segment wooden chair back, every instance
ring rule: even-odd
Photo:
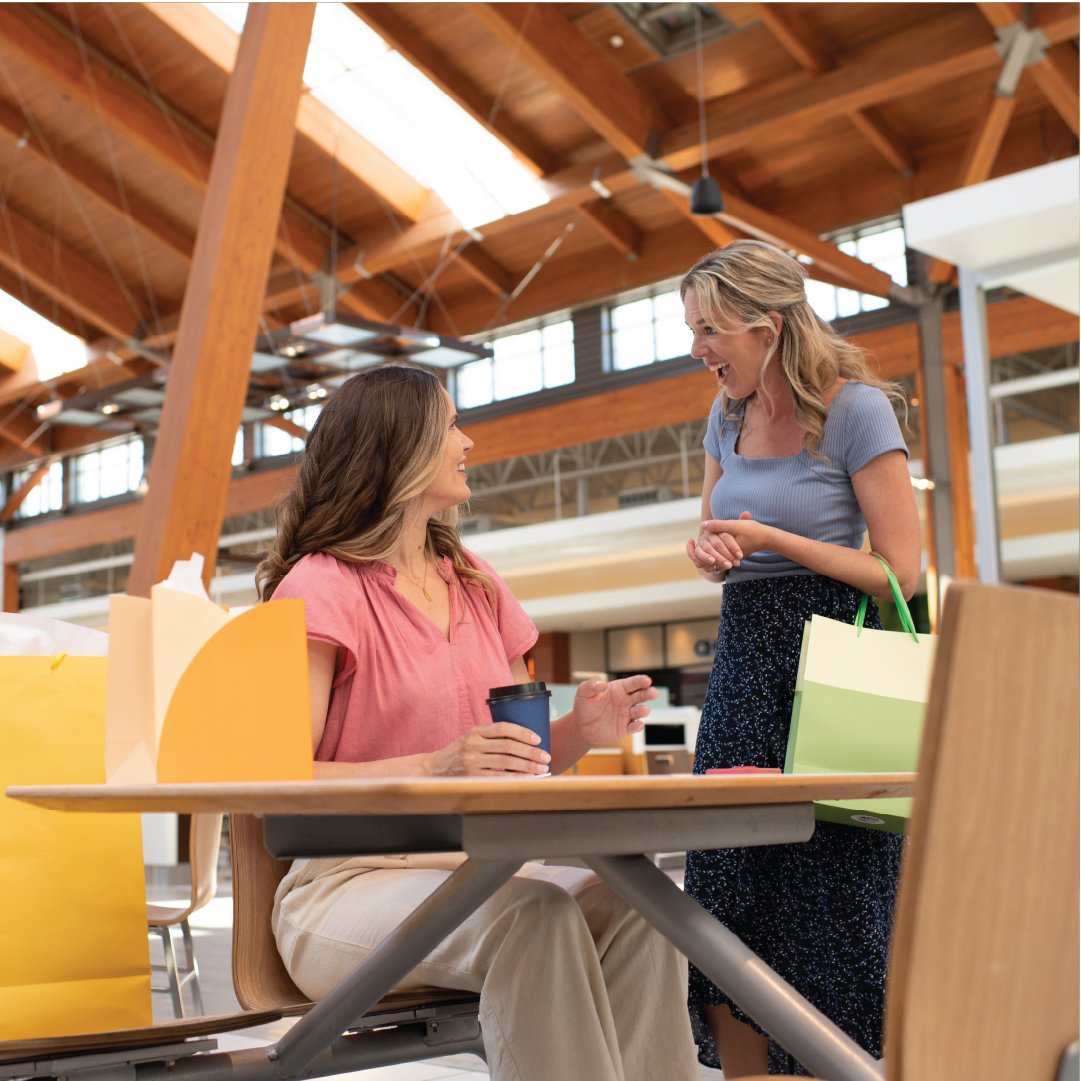
[[[927,709],[913,813],[901,881],[887,998],[885,1058],[887,1081],[974,1081],[994,1077],[1054,1081],[1064,1049],[1078,1038],[1078,883],[1079,879],[1078,730],[1079,598],[1046,590],[972,585],[954,585],[948,592]]]
[[[276,859],[264,847],[261,816],[246,814],[230,814],[230,838],[233,880],[233,940],[232,963],[234,990],[239,1003],[246,1010],[279,1009],[287,1013],[303,1012],[309,1005],[309,1001],[292,981],[279,955],[270,922],[274,894],[290,863]]]

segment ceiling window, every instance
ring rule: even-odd
[[[49,468],[46,474],[29,492],[16,513],[15,518],[30,518],[62,509],[64,488],[63,477],[63,462],[57,460]],[[11,492],[17,494],[28,481],[35,470],[31,468],[14,472],[12,479]]]
[[[474,408],[542,390],[573,383],[575,375],[573,325],[570,319],[561,320],[515,331],[489,341],[493,356],[464,364],[453,371],[453,392],[458,409]]]
[[[890,275],[895,282],[903,286],[908,284],[906,249],[903,227],[897,219],[865,226],[826,238],[842,251]],[[806,290],[809,302],[820,317],[829,321],[887,307],[890,302],[885,298],[839,287],[820,281],[808,280]]]
[[[255,453],[257,458],[267,458],[300,453],[304,449],[306,440],[290,433],[265,423],[261,423],[256,426],[256,448]],[[303,428],[306,432],[310,432],[316,421],[322,408],[322,402],[290,411],[282,414],[282,416]]]
[[[318,3],[303,79],[311,94],[426,187],[436,192],[468,229],[548,202],[540,181],[498,139],[388,45],[343,3]],[[242,30],[248,5],[241,3],[209,3],[205,6],[239,34]]]
[[[611,363],[613,370],[622,371],[689,355],[690,335],[685,324],[683,306],[674,281],[654,290],[648,295],[613,306],[609,312],[611,335]]]
[[[74,503],[88,503],[129,493],[137,490],[144,473],[144,445],[140,436],[104,445],[97,449],[73,457],[69,460],[73,475],[72,499]]]
[[[38,377],[42,382],[83,367],[87,364],[87,349],[84,341],[65,331],[8,294],[0,290],[0,331],[5,333],[30,346]]]

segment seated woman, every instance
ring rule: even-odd
[[[457,426],[453,403],[434,375],[418,368],[387,365],[356,375],[329,400],[312,431],[293,488],[278,507],[278,538],[257,573],[263,599],[300,596],[305,602],[309,655],[315,776],[534,776],[566,769],[590,747],[638,730],[656,693],[646,676],[581,684],[572,711],[553,723],[550,760],[528,728],[491,721],[485,701],[489,688],[530,680],[523,658],[538,636],[534,626],[495,571],[462,547],[455,525],[458,506],[470,497],[464,463],[473,443]],[[586,870],[530,863],[464,922],[404,981],[403,988],[430,986],[479,992],[481,1023],[491,1077],[501,1081],[679,1081],[699,1076],[685,1004],[685,963],[673,947]],[[272,919],[278,947],[293,981],[314,1000],[324,995],[442,882],[463,856],[297,860],[279,886]]]

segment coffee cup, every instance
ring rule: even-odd
[[[551,754],[550,735],[550,704],[551,693],[543,682],[533,682],[489,689],[489,696],[486,700],[494,723],[507,722],[522,726],[537,734],[540,738],[540,747],[547,753]]]

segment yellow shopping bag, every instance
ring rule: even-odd
[[[29,806],[1,795],[8,785],[103,782],[106,679],[106,658],[61,656],[1,656],[0,661],[0,861],[4,882],[0,894],[0,1040],[55,1036],[141,1026],[151,1024],[150,980],[140,820],[138,815],[62,813]]]

